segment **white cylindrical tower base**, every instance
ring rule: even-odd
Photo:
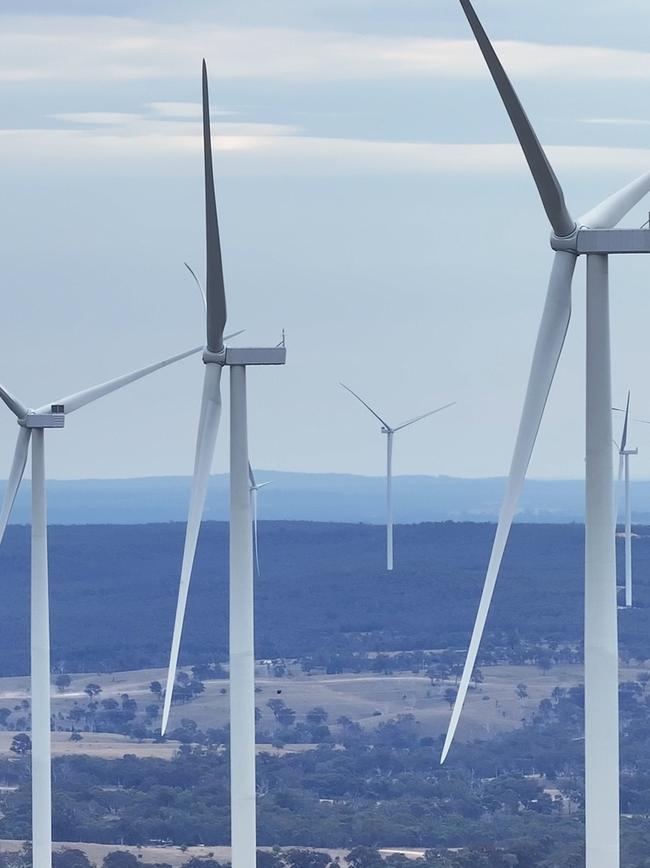
[[[44,429],[34,429],[32,433],[32,483],[31,574],[31,647],[32,811],[33,868],[51,868],[52,862],[51,766],[50,655],[48,568],[44,441]]]
[[[393,571],[393,521],[392,498],[392,461],[393,431],[387,431],[387,486],[386,490],[387,510],[387,570]]]
[[[247,432],[246,367],[237,365],[230,368],[230,400],[231,404],[230,425],[230,723],[232,868],[256,868],[256,804],[255,737],[254,648],[254,590]]]
[[[626,607],[632,607],[633,603],[632,594],[632,544],[631,521],[630,479],[629,470],[629,454],[625,454],[624,459],[625,483],[625,603]]]
[[[586,868],[619,868],[619,731],[618,702],[618,643],[612,462],[611,381],[608,273],[608,261],[606,255],[589,255],[587,261],[586,427],[585,616],[584,654],[585,660],[585,788],[586,810]]]

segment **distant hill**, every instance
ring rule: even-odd
[[[190,482],[188,477],[155,477],[130,479],[51,481],[47,487],[51,523],[59,524],[126,524],[183,521],[186,516]],[[340,474],[299,473],[257,470],[258,480],[273,483],[260,494],[260,515],[263,519],[382,523],[384,515],[385,482],[383,478]],[[416,523],[424,521],[494,521],[497,517],[504,485],[504,478],[469,479],[440,476],[399,476],[394,479],[395,518],[398,523]],[[520,505],[519,521],[542,523],[582,522],[584,492],[582,480],[531,480],[526,483]],[[211,477],[205,518],[224,521],[228,515],[228,478],[224,474]],[[650,524],[650,485],[650,481],[633,482],[634,520]],[[29,483],[25,483],[20,491],[11,523],[23,524],[29,522]]]

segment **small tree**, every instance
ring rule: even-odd
[[[13,752],[19,755],[24,755],[31,752],[32,744],[30,736],[25,733],[19,733],[13,737],[10,749]]]
[[[529,696],[527,688],[527,685],[523,683],[518,683],[515,689],[517,697],[521,702]]]
[[[256,863],[256,868],[284,868],[285,864],[279,854],[272,852],[261,850],[257,850]]]
[[[92,699],[100,694],[102,690],[101,686],[95,683],[88,683],[84,689],[84,692]]]
[[[373,848],[365,846],[359,846],[352,849],[349,853],[346,860],[352,868],[382,868],[384,862],[379,852]]]
[[[329,854],[316,851],[297,848],[291,848],[284,853],[285,860],[289,868],[327,868],[332,858]]]
[[[266,704],[272,711],[277,720],[280,710],[286,707],[284,700],[275,698],[268,700]]]
[[[444,697],[445,701],[449,704],[450,708],[453,708],[458,692],[456,688],[452,687],[447,687],[444,692]]]
[[[307,712],[305,718],[308,723],[314,725],[319,725],[325,723],[328,718],[328,714],[325,709],[319,706],[317,706]]]
[[[150,683],[149,688],[151,692],[159,698],[160,698],[162,691],[162,687],[161,682],[155,680]]]
[[[70,675],[64,673],[57,676],[55,680],[55,684],[57,688],[60,692],[64,692],[71,683],[71,679]]]
[[[286,706],[278,710],[276,717],[278,722],[281,726],[288,727],[292,726],[295,721],[296,716],[296,712],[292,709]]]
[[[108,853],[104,858],[102,864],[103,868],[137,868],[140,863],[137,857],[132,852],[116,850]]]
[[[62,848],[53,852],[52,859],[53,868],[94,868],[94,863],[92,863],[84,852],[78,849],[64,849]]]

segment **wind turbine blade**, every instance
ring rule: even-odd
[[[501,509],[485,581],[467,656],[441,758],[441,764],[445,760],[453,740],[474,667],[501,563],[510,530],[553,379],[563,346],[571,314],[571,285],[576,259],[571,253],[556,253],[533,357],[523,409],[504,498]]]
[[[24,472],[28,455],[31,433],[31,429],[20,426],[11,468],[6,485],[0,516],[0,544],[3,537]]]
[[[237,331],[224,336],[223,341],[224,339],[224,342],[228,340],[238,336],[244,333],[245,329],[244,329]]]
[[[0,398],[18,419],[22,419],[28,413],[28,409],[12,394],[4,387],[0,384]]]
[[[428,412],[411,419],[394,428],[393,430],[394,432],[398,431],[434,414],[435,414],[456,404],[456,402],[452,402],[447,404]]]
[[[623,452],[625,451],[627,443],[628,421],[629,415],[630,395],[630,391],[628,391],[626,405],[622,435],[621,440],[621,444],[620,451]]]
[[[378,415],[379,414],[357,394],[345,384],[341,382],[340,385],[353,395],[358,400],[388,429],[391,429],[387,422]]]
[[[647,172],[607,198],[581,217],[579,221],[582,225],[592,229],[602,229],[613,228],[650,190],[650,172]]]
[[[203,347],[196,347],[192,349],[147,366],[77,393],[59,399],[54,403],[64,405],[66,415],[115,391],[150,374],[201,351]],[[40,413],[50,412],[51,403],[40,408],[35,412]]]
[[[253,489],[257,488],[254,474],[252,467],[252,466],[249,461],[248,470],[249,468],[249,481],[252,489]]]
[[[256,574],[260,576],[259,548],[258,547],[258,498],[257,496],[258,490],[256,486],[251,492],[252,517],[253,525],[253,539]]]
[[[177,604],[162,718],[161,733],[165,733],[168,724],[174,686],[191,574],[205,502],[208,482],[214,454],[221,412],[221,401],[220,386],[222,366],[208,363],[205,367],[205,374],[201,408],[198,428],[194,470],[185,539]]]
[[[266,481],[268,482],[259,483],[261,484],[256,485],[256,489],[259,490],[266,486],[272,484],[271,481]]]
[[[187,262],[183,263],[192,276],[198,288],[202,298],[203,302],[204,309],[207,314],[207,302],[205,292],[196,274]]]
[[[560,237],[571,235],[575,228],[575,222],[571,217],[566,206],[562,189],[531,124],[507,75],[469,0],[459,0],[476,39],[512,124],[523,151],[539,193],[545,211],[555,234]]]
[[[618,478],[618,482],[621,482],[623,477],[624,463],[624,454],[621,452],[619,452]]]
[[[223,335],[227,317],[225,290],[214,184],[211,139],[207,67],[204,59],[202,74],[203,130],[205,197],[206,235],[206,277],[207,347],[210,352],[217,353],[223,351]]]

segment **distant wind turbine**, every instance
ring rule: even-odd
[[[0,513],[0,543],[3,537],[24,472],[31,443],[32,468],[31,493],[31,649],[32,753],[31,757],[32,779],[32,840],[34,868],[51,868],[52,858],[50,691],[50,654],[46,484],[44,445],[45,429],[64,428],[65,419],[69,414],[131,383],[200,351],[200,346],[61,399],[35,410],[30,409],[0,385],[0,397],[17,418],[19,431],[12,464]]]
[[[255,565],[257,575],[260,575],[259,549],[258,546],[258,493],[261,489],[270,484],[270,482],[256,483],[256,481],[252,467],[249,462],[249,486],[251,502],[253,529],[253,537]]]
[[[562,188],[510,81],[469,0],[459,0],[517,136],[552,229],[551,246],[555,253],[546,300],[538,333],[514,452],[476,619],[441,759],[445,760],[452,743],[475,664],[507,540],[569,324],[572,280],[578,255],[587,254],[586,332],[585,591],[584,651],[585,667],[585,762],[586,868],[618,868],[620,861],[618,668],[618,645],[612,453],[611,379],[608,256],[615,253],[650,253],[650,231],[643,229],[618,229],[613,227],[650,191],[650,173],[644,174],[575,221],[566,205]]]
[[[225,292],[213,173],[207,69],[204,60],[202,74],[202,97],[206,243],[206,278],[205,287],[207,343],[203,355],[205,366],[203,393],[198,426],[194,469],[169,666],[160,732],[165,733],[168,725],[191,575],[221,414],[221,375],[224,365],[230,368],[230,592],[229,633],[231,806],[232,868],[253,868],[256,864],[256,816],[253,549],[248,447],[246,368],[250,365],[280,365],[286,362],[286,347],[234,348],[225,346],[223,335],[227,317]]]
[[[387,555],[387,570],[393,571],[393,518],[392,495],[392,462],[393,438],[395,433],[417,422],[452,406],[456,403],[454,402],[449,403],[392,427],[363,399],[349,387],[343,383],[339,384],[358,399],[381,424],[381,433],[385,434],[387,439],[386,484],[386,533]]]
[[[630,392],[628,391],[624,415],[624,420],[619,452],[619,468],[618,477],[620,482],[624,475],[625,521],[625,532],[624,536],[625,548],[625,605],[628,608],[633,606],[632,569],[632,542],[631,519],[630,476],[629,457],[638,454],[638,448],[628,448],[627,443],[629,422]]]

